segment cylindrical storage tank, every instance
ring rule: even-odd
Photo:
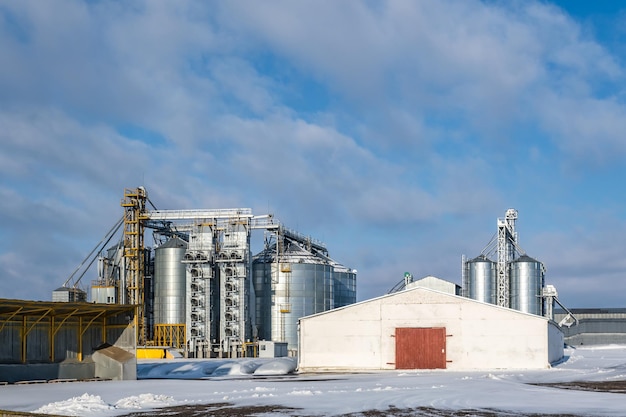
[[[509,289],[509,302],[510,308],[524,312],[542,316],[542,308],[543,304],[541,296],[542,289],[544,285],[544,268],[542,263],[526,255],[524,255],[510,262],[509,267],[510,286]]]
[[[272,293],[272,283],[277,279],[274,265],[275,261],[275,250],[268,248],[253,257],[252,268],[252,273],[255,303],[255,321],[254,325],[257,332],[257,336],[259,340],[271,340],[271,307],[273,298]]]
[[[155,325],[164,324],[184,324],[186,321],[186,271],[185,264],[182,263],[187,247],[187,243],[177,238],[172,238],[164,244],[155,249],[154,253],[154,321]]]
[[[467,261],[466,266],[467,287],[465,292],[468,298],[491,304],[497,304],[497,263],[489,259],[485,255],[481,255],[471,260]]]
[[[356,302],[356,270],[351,269],[339,263],[328,256],[326,253],[316,252],[313,254],[324,263],[329,263],[332,267],[332,282],[330,283],[332,290],[330,304],[327,303],[327,309],[331,309],[346,306]]]
[[[287,242],[277,262],[275,250],[275,246],[264,251],[254,257],[252,268],[253,272],[256,307],[256,322],[259,340],[266,340],[287,342],[289,351],[297,351],[298,345],[298,321],[301,317],[325,311],[331,308],[333,296],[332,279],[332,267],[328,262],[305,249],[295,242]]]
[[[333,284],[335,288],[334,293],[334,308],[346,306],[356,302],[356,270],[348,268],[340,264],[333,264]]]

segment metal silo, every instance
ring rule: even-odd
[[[489,259],[485,255],[481,255],[469,261],[465,264],[466,270],[466,291],[465,289],[466,296],[472,299],[487,303],[496,304],[497,278],[497,263]]]
[[[356,270],[351,269],[330,258],[326,253],[316,252],[313,254],[320,259],[324,263],[329,263],[332,267],[332,272],[331,291],[330,295],[331,299],[326,303],[329,309],[341,307],[352,304],[356,302]]]
[[[356,271],[337,263],[333,263],[333,276],[334,298],[334,308],[340,307],[352,304],[356,302]]]
[[[325,259],[317,256],[296,242],[286,240],[284,245],[279,244],[280,256],[276,257],[276,245],[269,247],[254,257],[253,270],[256,310],[256,323],[259,339],[287,342],[290,352],[298,349],[298,320],[302,317],[331,309],[333,302],[332,265]]]
[[[172,238],[164,244],[155,249],[154,253],[154,321],[156,328],[160,325],[184,325],[186,321],[186,271],[185,264],[182,263],[187,247],[187,243],[177,238]]]
[[[545,270],[542,263],[526,255],[524,255],[509,263],[510,273],[510,308],[524,312],[538,315],[542,315],[542,301],[541,294],[544,283],[544,278]]]

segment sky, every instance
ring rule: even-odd
[[[302,415],[353,415],[368,410],[388,411],[392,406],[397,410],[427,407],[463,415],[463,410],[477,410],[468,415],[491,415],[495,414],[518,415],[566,415],[623,416],[623,394],[574,390],[532,385],[536,383],[564,383],[572,381],[623,381],[625,346],[611,345],[566,350],[567,360],[550,369],[536,370],[491,370],[467,372],[450,372],[446,370],[411,370],[342,374],[323,374],[254,378],[248,370],[259,366],[259,359],[248,359],[219,365],[232,371],[219,377],[207,376],[206,369],[212,369],[223,360],[165,360],[158,362],[138,363],[138,376],[149,374],[151,378],[172,378],[168,379],[141,379],[137,381],[112,381],[11,385],[0,387],[0,408],[7,410],[34,412],[47,414],[103,417],[143,412],[164,407],[182,405],[213,404],[213,410],[226,403],[236,406],[283,406],[302,410]],[[270,415],[292,415],[289,409],[282,413],[274,412]],[[393,411],[392,415],[409,415]],[[435,412],[426,415],[440,415]]]
[[[626,143],[626,6],[611,1],[293,1],[54,1],[0,1],[0,298],[48,300],[123,214],[120,204],[125,188],[146,187],[150,200],[160,209],[252,208],[254,214],[273,214],[283,225],[326,243],[331,257],[357,271],[357,300],[366,300],[386,293],[409,272],[416,278],[432,275],[461,284],[461,258],[478,256],[497,230],[497,220],[511,207],[518,211],[519,244],[528,255],[545,263],[546,283],[556,286],[561,302],[570,308],[626,306],[626,194],[624,190]]]

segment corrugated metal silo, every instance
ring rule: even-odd
[[[543,301],[541,297],[542,289],[544,285],[544,278],[545,270],[542,263],[526,255],[524,255],[509,263],[510,278],[509,301],[511,308],[524,312],[538,315],[542,315],[542,307]]]
[[[259,339],[287,342],[289,351],[297,350],[298,342],[298,336],[297,331],[299,318],[331,309],[333,302],[332,265],[326,260],[305,249],[296,242],[285,242],[285,248],[281,252],[277,262],[275,245],[256,255],[253,261],[253,272],[256,307],[256,323]]]
[[[356,270],[351,269],[339,263],[328,256],[328,254],[315,251],[314,254],[323,263],[329,263],[332,267],[332,279],[330,285],[331,291],[328,295],[332,298],[326,303],[329,309],[336,308],[352,304],[356,302]]]
[[[356,271],[337,263],[333,263],[333,275],[334,297],[334,304],[333,308],[336,308],[349,305],[356,302]]]
[[[187,247],[187,243],[177,238],[172,238],[164,244],[155,249],[154,253],[154,321],[155,325],[165,324],[172,325],[174,324],[179,325],[185,324],[186,320],[186,270],[185,265],[181,262],[184,257]]]
[[[466,296],[472,299],[487,303],[496,304],[497,298],[496,294],[497,288],[497,263],[489,259],[485,255],[481,255],[471,260],[467,261],[466,266],[466,275],[467,279],[466,288]]]

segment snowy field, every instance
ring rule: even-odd
[[[580,381],[626,381],[626,346],[566,348],[566,360],[549,370],[457,372],[445,371],[390,371],[356,374],[323,374],[285,375],[295,364],[287,359],[275,360],[244,359],[233,362],[221,360],[187,360],[139,361],[138,378],[156,378],[130,381],[77,382],[0,386],[0,409],[77,416],[114,416],[178,405],[229,403],[241,407],[271,405],[299,408],[298,415],[338,415],[373,410],[379,410],[430,407],[441,410],[495,410],[529,414],[564,414],[626,416],[626,394],[569,390],[529,384]]]

